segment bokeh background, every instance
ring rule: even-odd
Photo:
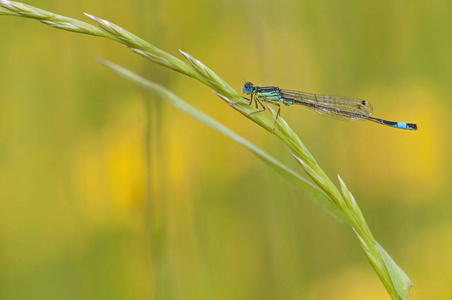
[[[0,299],[390,299],[353,235],[293,186],[239,145],[95,63],[96,56],[121,64],[164,86],[273,155],[293,169],[303,172],[279,140],[230,108],[201,83],[147,61],[111,40],[62,31],[22,18],[0,16]],[[452,299],[451,137],[452,53],[450,1],[356,1],[269,1],[150,0],[132,1],[82,0],[78,1],[30,0],[25,3],[88,22],[84,12],[110,20],[179,58],[179,48],[201,60],[239,91],[245,79],[260,85],[271,85],[317,93],[352,96],[368,100],[374,105],[374,115],[388,120],[414,122],[420,127],[416,133],[398,130],[368,122],[343,122],[327,118],[300,107],[282,107],[282,113],[333,180],[339,173],[354,194],[376,238],[414,282],[413,299]]]

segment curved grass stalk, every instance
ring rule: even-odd
[[[293,156],[317,185],[327,196],[328,205],[323,205],[324,209],[335,215],[331,207],[338,208],[347,219],[346,225],[350,225],[357,237],[366,256],[390,295],[394,299],[410,299],[409,292],[412,285],[411,280],[378,243],[374,238],[356,202],[340,177],[339,178],[342,194],[339,190],[319,166],[314,158],[287,123],[279,116],[275,131],[273,121],[264,114],[249,114],[255,110],[253,106],[238,105],[245,102],[239,93],[238,93],[208,67],[187,53],[180,51],[189,63],[187,63],[154,46],[111,22],[86,14],[98,27],[80,21],[55,14],[17,2],[0,0],[0,15],[20,16],[37,20],[45,24],[64,30],[107,38],[122,43],[135,52],[156,63],[196,79],[210,87],[222,99],[245,116],[276,136],[288,146]],[[275,113],[269,108],[274,118]]]

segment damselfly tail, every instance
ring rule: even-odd
[[[410,130],[417,130],[417,124],[411,123],[401,122],[397,122],[389,121],[377,118],[369,117],[368,116],[368,120],[381,124],[389,126],[396,128]]]

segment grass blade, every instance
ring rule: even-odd
[[[237,142],[249,150],[258,157],[265,163],[280,173],[281,175],[290,180],[298,186],[314,201],[323,206],[331,206],[327,211],[342,223],[346,225],[350,226],[348,220],[342,212],[337,207],[332,205],[327,196],[324,192],[314,185],[264,151],[245,139],[214,119],[200,111],[177,96],[170,91],[159,85],[150,81],[127,69],[111,62],[101,59],[97,59],[97,61],[119,75],[133,82],[154,93],[177,108],[183,111],[193,117]]]
[[[232,107],[257,124],[276,136],[287,145],[294,157],[327,197],[320,197],[323,208],[336,216],[344,215],[348,221],[342,217],[338,217],[355,232],[368,259],[389,293],[393,299],[409,299],[409,290],[412,286],[411,281],[373,237],[367,224],[356,202],[342,180],[340,179],[342,194],[336,186],[317,163],[315,159],[296,134],[284,120],[280,117],[274,131],[274,121],[263,114],[249,114],[255,111],[255,107],[241,105],[245,102],[240,95],[214,72],[197,59],[186,53],[181,51],[189,63],[187,63],[156,47],[118,26],[110,22],[87,14],[100,28],[77,20],[58,15],[14,1],[0,0],[0,15],[16,16],[35,19],[43,23],[59,29],[107,38],[122,43],[135,52],[156,63],[198,80],[214,90],[217,95]],[[313,190],[306,182],[302,184],[307,192],[320,192]],[[253,152],[258,155],[264,155],[255,149]],[[291,177],[296,177],[296,173],[292,173]],[[279,171],[285,166],[278,166]],[[268,156],[265,161],[270,162]],[[155,90],[159,89],[155,86]],[[300,180],[296,181],[300,184]]]

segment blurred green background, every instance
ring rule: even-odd
[[[201,83],[149,62],[113,41],[57,30],[32,20],[0,16],[0,299],[390,299],[353,235],[293,186],[239,145],[114,74],[94,61],[99,56],[127,67],[163,85],[301,173],[301,169],[280,141],[230,108]],[[25,3],[59,14],[87,21],[84,12],[112,21],[177,57],[181,48],[206,64],[238,91],[246,79],[260,85],[273,85],[315,93],[351,96],[371,101],[375,116],[391,120],[418,123],[418,132],[401,131],[369,122],[342,122],[327,118],[300,107],[282,107],[282,114],[333,180],[339,173],[357,200],[375,236],[413,281],[412,299],[452,299],[451,140],[452,51],[450,1],[329,1],[205,1],[111,1],[101,0],[82,1],[31,0]]]

